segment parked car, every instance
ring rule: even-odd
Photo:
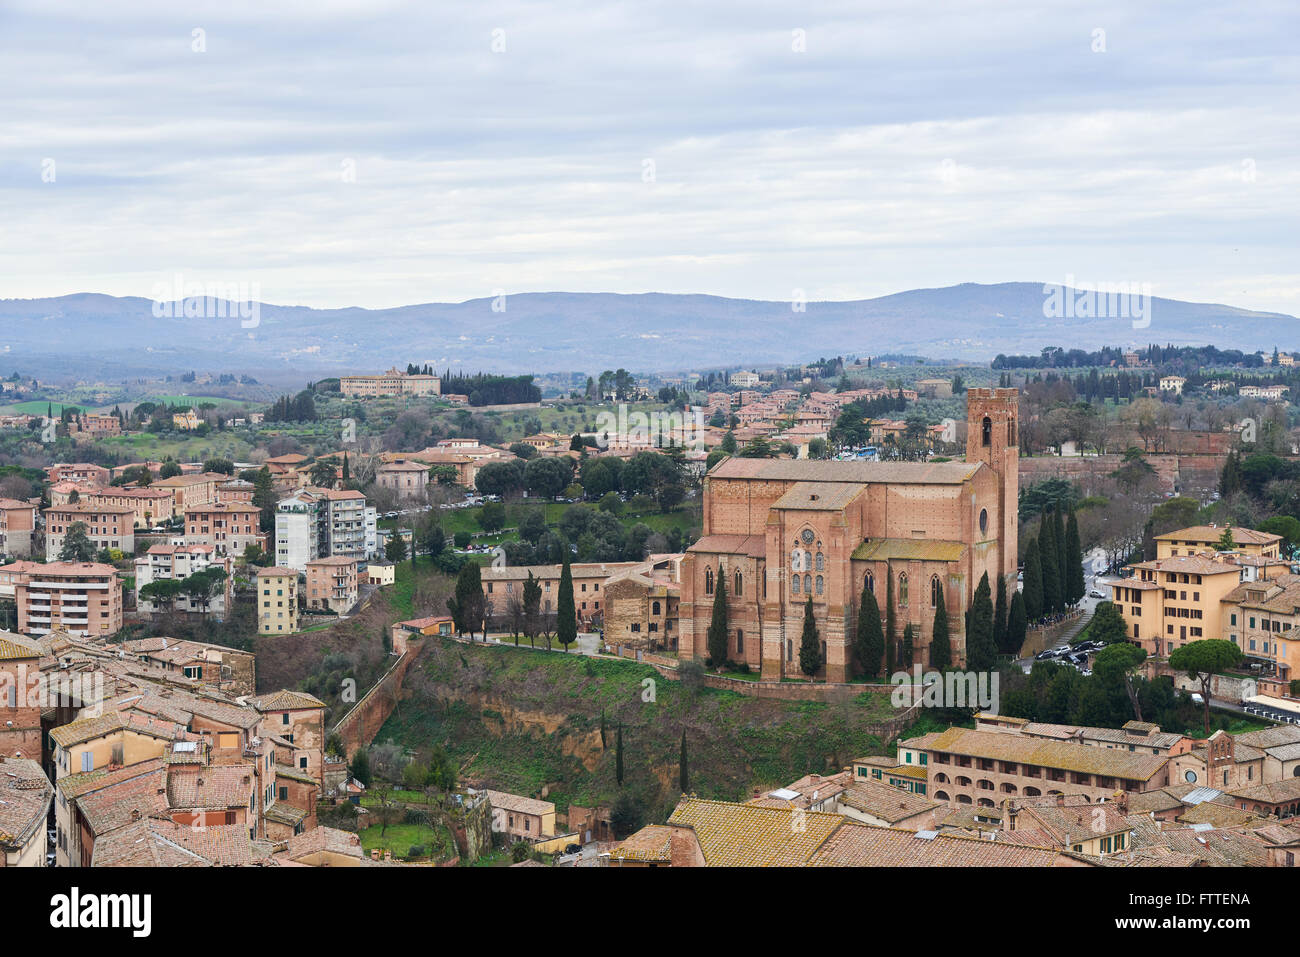
[[[566,854],[577,854],[581,853],[581,846],[575,843],[570,843],[565,847],[564,852]]]
[[[1089,597],[1100,599],[1104,599],[1105,597],[1103,593],[1096,589],[1094,589],[1089,592]]]

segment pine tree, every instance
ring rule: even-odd
[[[1041,565],[1039,559],[1039,548],[1037,539],[1031,539],[1026,549],[1023,574],[1023,601],[1028,622],[1035,622],[1044,615],[1044,601]]]
[[[799,655],[800,670],[809,677],[814,676],[821,666],[821,659],[820,640],[813,613],[812,598],[810,594],[806,600]]]
[[[985,572],[978,583],[971,606],[966,637],[966,660],[967,668],[974,671],[991,671],[996,663],[996,650],[993,640],[993,621],[994,611],[987,571]]]
[[[886,618],[884,638],[885,652],[885,672],[887,676],[894,673],[896,664],[895,659],[895,650],[897,638],[897,627],[894,599],[894,587],[892,574],[887,565],[886,572],[887,581],[886,608]]]
[[[941,671],[952,666],[952,654],[950,634],[950,625],[947,614],[943,590],[940,589],[937,596],[930,648],[930,666]]]
[[[1061,608],[1061,598],[1059,572],[1059,554],[1054,535],[1053,522],[1046,511],[1041,517],[1038,543],[1042,582],[1043,608],[1045,614],[1054,614]]]
[[[569,644],[575,642],[577,637],[577,624],[572,575],[568,550],[566,547],[561,573],[557,603],[556,638],[566,650]]]
[[[1066,550],[1068,565],[1067,587],[1066,592],[1069,604],[1075,605],[1085,597],[1086,589],[1081,541],[1076,512],[1071,509],[1066,527]]]
[[[616,735],[616,778],[618,786],[622,788],[624,777],[623,733],[621,723],[617,726]]]
[[[1017,591],[1012,596],[1008,615],[1007,636],[1007,645],[1010,654],[1018,656],[1023,646],[1027,632],[1027,622],[1026,603],[1021,593]]]
[[[997,577],[996,597],[994,606],[993,633],[994,647],[1002,654],[1008,653],[1007,624],[1008,607],[1006,579],[1000,573]]]
[[[855,652],[862,675],[869,678],[875,678],[879,674],[884,647],[884,638],[878,604],[871,589],[864,586],[860,600],[856,635]]]
[[[721,671],[728,658],[728,619],[725,575],[719,565],[714,594],[712,617],[706,636],[706,647],[713,668]]]
[[[681,793],[685,794],[689,793],[689,783],[688,762],[686,738],[686,733],[683,728],[681,739],[679,766],[679,781]]]

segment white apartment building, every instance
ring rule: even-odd
[[[277,566],[305,573],[307,563],[321,557],[321,526],[327,515],[323,501],[315,494],[304,491],[278,502],[275,518],[275,561]]]
[[[135,582],[138,611],[150,614],[167,609],[139,597],[140,588],[154,581],[168,579],[183,580],[214,565],[221,567],[228,573],[224,585],[211,599],[206,608],[186,595],[177,598],[174,605],[175,611],[210,614],[219,620],[224,619],[232,597],[231,560],[227,557],[218,557],[213,546],[205,544],[183,545],[153,545],[147,553],[135,559]]]
[[[276,510],[275,558],[277,565],[306,572],[308,563],[320,558],[343,557],[364,561],[378,553],[378,516],[375,508],[367,505],[363,493],[355,491],[308,488],[280,501]]]

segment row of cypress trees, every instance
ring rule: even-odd
[[[972,604],[966,616],[966,637],[967,667],[972,670],[993,670],[999,655],[1017,655],[1024,643],[1028,622],[1025,600],[1020,591],[1012,591],[1009,601],[1007,581],[999,575],[995,598],[986,572],[977,587]],[[907,623],[899,636],[892,574],[886,582],[886,607],[883,615],[872,590],[864,586],[859,603],[853,646],[857,674],[870,678],[880,677],[882,667],[886,677],[899,668],[910,669],[914,663],[916,636],[912,623]],[[715,589],[711,621],[707,633],[707,652],[712,665],[720,666],[729,654],[726,579],[720,568]],[[943,589],[938,589],[930,649],[930,667],[940,670],[953,666],[951,630]],[[799,653],[800,670],[811,678],[823,665],[820,640],[813,613],[811,595],[806,599]],[[1071,523],[1077,539],[1078,525]]]
[[[1042,512],[1037,536],[1029,541],[1024,555],[1023,590],[1025,609],[1028,620],[1034,622],[1045,616],[1066,612],[1085,596],[1086,591],[1080,535],[1075,512],[1071,508],[1067,518],[1063,518],[1062,510],[1058,507]]]

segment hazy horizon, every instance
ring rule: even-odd
[[[919,23],[914,7],[839,2],[654,6],[582,3],[560,11],[517,2],[433,10],[410,2],[198,3],[177,10],[138,0],[88,10],[70,0],[13,0],[0,11],[0,61],[10,113],[0,145],[4,298],[42,298],[86,292],[150,298],[178,272],[190,281],[255,283],[264,302],[335,308],[454,302],[535,291],[699,294],[772,301],[847,301],[966,282],[1146,282],[1157,296],[1300,314],[1297,59],[1290,38],[1300,33],[1300,11],[1284,3],[1260,3],[1247,18],[1226,4],[967,4]]]

